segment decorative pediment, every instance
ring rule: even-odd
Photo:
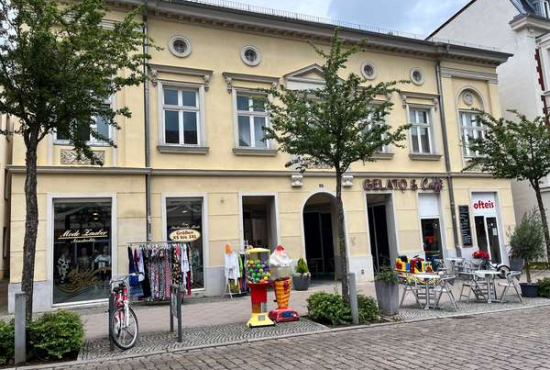
[[[303,68],[285,75],[284,77],[287,81],[307,83],[320,84],[324,84],[325,80],[323,70],[321,66],[317,64],[313,64]]]

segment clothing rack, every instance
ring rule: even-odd
[[[138,282],[134,279],[133,284],[130,285],[130,292],[134,291],[139,298],[140,294],[146,301],[153,302],[162,302],[170,300],[170,287],[174,284],[183,286],[183,290],[189,295],[191,294],[191,271],[190,248],[189,243],[177,241],[154,241],[152,242],[134,242],[128,243],[129,267],[130,272],[140,271],[143,275]]]

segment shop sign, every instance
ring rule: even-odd
[[[190,229],[179,229],[170,233],[169,238],[169,239],[173,241],[190,242],[198,240],[201,236],[200,232],[196,230]]]
[[[109,234],[108,231],[102,229],[96,230],[91,229],[77,230],[72,230],[70,229],[63,232],[58,238],[58,240],[70,240],[75,243],[79,243],[92,242],[98,239],[109,238]]]
[[[477,193],[472,198],[472,211],[474,215],[495,215],[497,212],[497,206],[495,196],[493,193]]]
[[[443,185],[442,179],[438,178],[408,179],[403,178],[401,179],[365,179],[363,183],[363,187],[365,191],[375,191],[398,190],[404,192],[407,190],[415,191],[419,190],[430,191],[437,193],[441,192]]]
[[[473,242],[472,238],[470,218],[469,210],[469,206],[465,205],[459,207],[459,220],[461,233],[462,241],[464,247],[469,247],[473,246]]]

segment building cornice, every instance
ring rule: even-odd
[[[81,166],[39,166],[36,171],[40,174],[69,174],[76,175],[80,174],[89,175],[143,175],[150,174],[156,176],[192,176],[215,177],[288,177],[299,172],[292,170],[210,170],[186,169],[159,169],[137,168],[113,167]],[[393,172],[351,171],[347,173],[355,178],[369,178],[373,177],[382,178],[412,178],[435,177],[446,177],[449,175],[444,172]],[[303,173],[303,177],[318,178],[334,178],[334,172],[330,170],[311,170]],[[494,178],[489,174],[470,172],[454,172],[450,175],[454,178]],[[25,174],[26,171],[25,166],[15,165],[11,165],[7,167],[9,172],[13,174]]]
[[[513,31],[518,32],[524,29],[529,29],[543,33],[550,31],[550,19],[546,18],[532,14],[522,14],[515,17],[510,23],[510,25]]]
[[[466,79],[475,80],[486,81],[492,83],[498,83],[498,77],[497,73],[482,72],[478,71],[465,70],[453,68],[445,67],[441,67],[441,76],[445,78],[462,78]]]
[[[278,84],[280,79],[277,77],[267,76],[263,76],[237,73],[223,72],[223,76],[226,82],[228,91],[231,92],[233,88],[233,82],[238,81],[269,84],[275,88]]]
[[[247,32],[264,33],[274,36],[280,36],[329,43],[337,27],[340,31],[339,36],[350,44],[357,44],[370,49],[376,49],[421,57],[438,58],[453,60],[465,60],[475,63],[496,66],[505,62],[512,55],[497,51],[481,49],[436,41],[430,41],[346,27],[274,15],[264,14],[186,1],[177,2],[173,1],[148,1],[147,5],[151,15],[168,18],[180,22],[189,22]],[[110,0],[113,5],[125,8],[144,5],[142,0]]]
[[[190,76],[194,76],[202,78],[204,82],[205,89],[208,90],[210,81],[213,74],[213,70],[208,70],[192,68],[166,65],[154,64],[148,64],[151,71],[152,81],[154,85],[158,80],[158,73],[164,73],[184,75]]]

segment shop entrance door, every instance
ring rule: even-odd
[[[493,216],[476,216],[475,219],[476,234],[478,243],[479,250],[488,252],[492,260],[497,263],[501,263],[502,261],[500,243],[500,238],[497,220],[497,218]]]
[[[337,271],[337,250],[338,246],[337,239],[337,229],[335,213],[335,208],[330,195],[321,193],[313,196],[308,200],[304,208],[303,216],[305,247],[307,263],[313,279],[334,279]]]
[[[385,266],[389,267],[394,266],[392,262],[397,256],[394,238],[392,236],[392,231],[394,226],[392,199],[390,195],[386,194],[367,194],[367,204],[368,218],[371,253],[373,260],[373,267],[375,272],[379,272]]]

